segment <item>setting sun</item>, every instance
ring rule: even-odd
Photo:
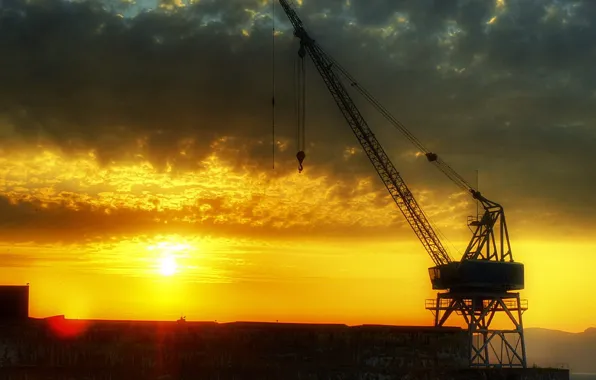
[[[157,258],[157,268],[161,275],[166,276],[170,276],[178,272],[178,267],[177,258],[188,257],[188,252],[192,247],[188,244],[175,243],[163,241],[153,245],[151,245],[146,248],[150,251],[157,251],[158,255]]]
[[[170,256],[166,256],[166,257],[161,258],[160,265],[159,264],[160,273],[165,276],[170,276],[176,273],[177,269],[177,266],[175,258]]]

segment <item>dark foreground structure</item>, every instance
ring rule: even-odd
[[[458,328],[375,326],[318,325],[271,323],[230,323],[226,324],[189,322],[82,321],[54,317],[49,319],[17,322],[3,322],[0,326],[0,379],[70,379],[104,380],[113,379],[169,379],[230,380],[234,379],[371,380],[416,379],[440,380],[480,379],[493,380],[567,380],[570,374],[565,370],[537,369],[466,369],[468,354],[466,332]]]
[[[29,285],[0,285],[0,321],[18,321],[27,320],[29,316]]]

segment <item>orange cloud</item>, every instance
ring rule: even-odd
[[[186,230],[205,227],[213,234],[234,232],[241,235],[262,234],[308,234],[314,236],[322,236],[328,233],[349,236],[378,230],[377,234],[403,234],[405,221],[377,179],[373,176],[348,180],[339,180],[315,167],[308,168],[315,174],[301,174],[288,170],[280,172],[250,168],[238,169],[227,166],[215,153],[200,163],[201,169],[183,172],[157,171],[149,162],[140,160],[136,164],[100,166],[92,153],[66,156],[48,148],[26,150],[0,157],[3,174],[0,183],[0,195],[9,201],[5,207],[17,217],[19,227],[25,230],[29,227],[53,229],[56,223],[66,223],[68,227],[60,238],[67,238],[69,228],[76,236],[81,231],[91,234],[116,234],[126,231],[134,231],[134,225],[153,230],[171,231],[170,224]],[[452,227],[462,220],[470,207],[471,202],[457,193],[443,203],[436,202],[435,192],[426,189],[415,192],[426,211],[440,225]]]

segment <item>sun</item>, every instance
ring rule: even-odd
[[[154,270],[163,276],[171,276],[184,271],[189,266],[183,265],[191,256],[191,252],[197,248],[187,243],[170,241],[161,241],[148,246],[147,247],[148,251],[152,252],[151,256],[153,256],[152,263],[153,263],[152,270]]]
[[[171,256],[165,256],[160,259],[159,267],[160,273],[164,276],[170,276],[174,275],[177,271],[177,264],[175,258]]]

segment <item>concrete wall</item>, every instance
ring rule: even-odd
[[[257,324],[247,323],[225,324],[104,322],[70,321],[57,318],[49,321],[38,321],[24,325],[0,326],[0,379],[159,379],[284,379],[390,380],[397,379],[508,379],[540,380],[546,377],[498,377],[499,372],[484,373],[462,371],[467,362],[466,333],[458,329],[443,329],[408,327],[368,326],[349,327],[341,325]]]

